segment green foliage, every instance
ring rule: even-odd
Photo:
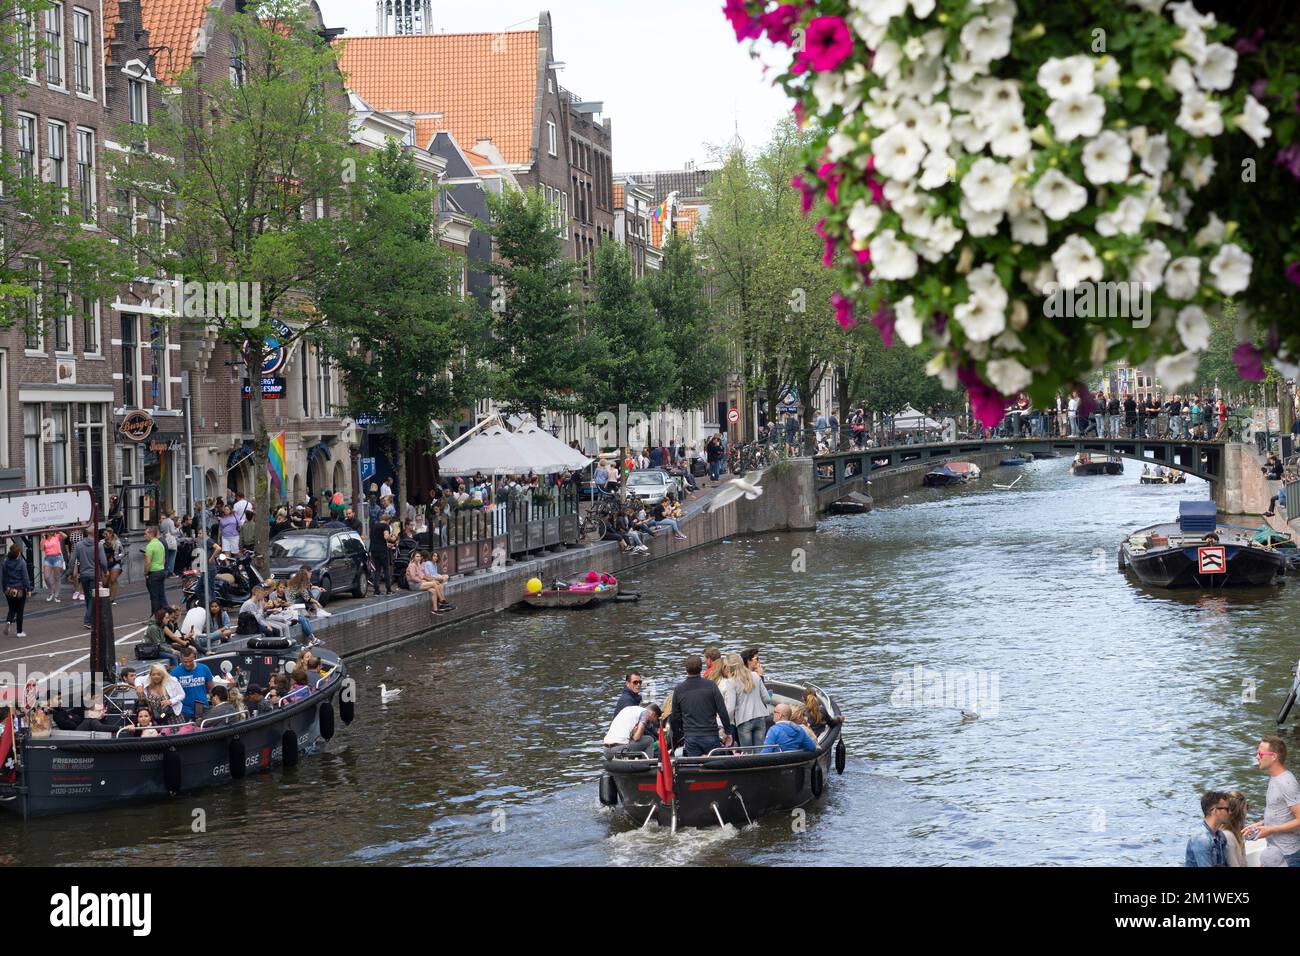
[[[727,352],[716,327],[711,309],[704,290],[704,279],[697,261],[696,244],[673,231],[665,245],[662,269],[645,276],[645,287],[653,307],[662,321],[676,369],[676,379],[668,395],[668,402],[678,409],[695,409],[710,399],[727,369]]]
[[[566,259],[552,207],[539,192],[510,190],[500,197],[488,196],[492,222],[483,226],[494,238],[499,259],[487,271],[498,279],[491,309],[491,337],[487,352],[493,366],[491,392],[509,411],[528,410],[540,422],[543,409],[562,411],[575,410],[582,390],[581,371],[587,367],[598,345],[584,335],[580,324],[579,297],[572,288],[578,274],[578,264]]]

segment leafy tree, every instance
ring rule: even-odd
[[[488,196],[492,222],[482,227],[492,235],[499,258],[487,270],[499,281],[493,296],[488,356],[492,362],[491,391],[509,411],[528,411],[541,424],[544,409],[575,410],[582,390],[581,376],[594,348],[582,333],[578,294],[572,289],[580,267],[565,257],[553,208],[537,190],[508,190],[503,196]]]
[[[430,436],[430,422],[452,415],[474,398],[479,381],[477,357],[483,334],[471,304],[457,294],[461,258],[438,244],[434,191],[416,168],[413,159],[390,140],[385,149],[372,155],[361,176],[360,215],[346,223],[346,246],[353,251],[317,280],[315,298],[327,319],[312,335],[340,369],[351,415],[367,413],[383,416],[398,446],[399,488],[407,489],[407,449]]]
[[[727,352],[718,332],[704,288],[704,279],[697,261],[695,243],[673,231],[665,245],[663,264],[659,271],[646,275],[645,284],[650,301],[663,324],[668,346],[673,354],[677,375],[668,396],[668,403],[681,410],[697,408],[712,397],[719,382],[727,371]]]
[[[180,79],[178,101],[156,114],[147,130],[122,132],[130,146],[110,170],[115,187],[135,195],[139,201],[161,204],[174,220],[163,235],[147,234],[120,222],[116,235],[161,275],[176,274],[201,283],[249,283],[259,306],[256,316],[233,314],[205,315],[199,324],[188,318],[189,334],[214,336],[242,351],[250,382],[257,513],[269,514],[267,416],[258,376],[278,319],[294,331],[290,340],[319,321],[319,313],[305,296],[322,275],[338,268],[348,255],[343,222],[332,213],[344,207],[356,162],[351,145],[346,97],[332,46],[313,29],[299,0],[256,0],[232,16],[213,14],[243,52],[243,75],[208,83],[191,71]],[[256,548],[263,562],[268,551],[269,525],[258,521]]]
[[[920,411],[954,409],[960,400],[956,393],[945,390],[937,379],[926,374],[925,367],[928,356],[925,351],[898,347],[886,347],[877,329],[870,325],[858,325],[842,334],[844,353],[839,363],[840,373],[838,379],[841,422],[849,408],[861,405],[870,413],[893,414],[909,403]]]

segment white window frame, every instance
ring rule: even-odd
[[[556,123],[554,119],[547,119],[548,137],[548,151],[550,156],[554,157],[558,156],[557,127]]]
[[[92,13],[84,8],[73,7],[74,40],[73,87],[77,95],[89,99],[94,99],[94,33]],[[81,76],[83,72],[86,78],[86,87],[81,89]]]
[[[24,464],[25,480],[29,487],[42,487],[45,483],[45,473],[42,434],[43,407],[42,403],[25,402],[20,405],[23,423]],[[35,409],[35,428],[33,431],[28,425],[28,408]]]
[[[75,354],[75,328],[72,315],[72,304],[70,264],[66,262],[59,262],[56,267],[62,272],[63,280],[50,283],[52,290],[50,294],[55,311],[53,316],[55,333],[53,341],[55,354],[59,356],[70,356]],[[59,348],[59,331],[63,331],[66,347]]]
[[[68,209],[67,195],[68,183],[67,126],[63,121],[47,120],[47,135],[46,144],[47,150],[48,182],[64,190],[62,207],[65,215]],[[56,156],[55,144],[60,155]]]
[[[87,357],[103,357],[103,333],[99,300],[88,296],[79,296],[81,307],[78,312],[82,324],[83,354]],[[88,301],[90,305],[89,314],[84,310],[84,306]],[[86,334],[87,328],[93,329],[93,337]]]
[[[45,326],[44,317],[42,313],[44,278],[39,259],[27,258],[26,263],[29,267],[24,276],[24,282],[34,284],[36,293],[28,304],[28,321],[32,318],[33,311],[37,323],[36,342],[35,347],[28,341],[29,330],[24,327],[24,352],[28,355],[46,355]]]
[[[15,36],[18,46],[18,75],[33,84],[38,82],[38,47],[35,14],[30,12],[18,17]]]
[[[144,79],[128,77],[128,118],[130,123],[147,127],[149,120],[148,87]],[[137,111],[137,102],[139,107]]]
[[[39,178],[41,169],[40,160],[40,154],[39,118],[33,114],[22,112],[18,114],[18,151],[20,173],[22,169],[21,158],[23,154],[21,147],[25,139],[30,147],[31,165],[30,174],[33,181]]]
[[[561,193],[562,205],[563,238],[567,240],[570,234],[569,199],[569,195],[567,191]]]
[[[47,87],[63,91],[67,90],[66,47],[66,27],[63,14],[64,10],[60,2],[44,10],[44,32],[45,44],[43,48]],[[50,63],[56,63],[59,71],[59,81],[55,82],[50,79]],[[51,28],[52,24],[57,30],[57,45],[51,39],[56,34]]]
[[[141,328],[140,324],[141,314],[123,311],[119,315],[119,333],[123,336],[119,341],[119,347],[124,350],[130,347],[133,373],[130,377],[130,394],[128,394],[128,379],[125,368],[119,373],[122,381],[123,399],[123,407],[129,409],[139,409],[142,396],[142,373],[140,349]],[[128,322],[132,323],[131,327],[132,339],[130,343],[126,342],[125,331]]]
[[[97,170],[95,161],[96,153],[95,130],[77,126],[76,132],[77,148],[76,162],[78,173],[78,205],[84,221],[93,224],[98,222]],[[83,155],[88,159],[89,171],[89,206],[88,210],[81,174]],[[83,151],[83,141],[88,148]]]

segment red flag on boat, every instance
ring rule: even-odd
[[[14,741],[13,728],[13,718],[12,711],[6,717],[3,730],[0,734],[0,781],[12,782],[16,781],[16,769],[6,769],[6,764],[9,763]]]
[[[670,752],[667,746],[662,725],[661,724],[658,734],[658,739],[660,762],[656,777],[655,791],[661,802],[667,804],[675,799],[672,784],[672,769]]]

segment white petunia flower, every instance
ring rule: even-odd
[[[925,46],[920,37],[912,36],[907,39],[902,47],[903,56],[910,61],[914,61],[919,59],[925,55]]]
[[[963,237],[963,231],[956,226],[950,216],[944,215],[934,221],[928,239],[929,244],[942,255],[949,253]]]
[[[1175,355],[1162,357],[1156,360],[1155,371],[1156,376],[1168,391],[1175,391],[1192,382],[1196,375],[1199,365],[1199,360],[1194,353],[1186,351]]]
[[[983,112],[987,104],[987,88],[984,83],[989,81],[971,82],[954,84],[949,91],[949,102],[953,110],[970,113],[978,110]],[[1014,86],[1012,81],[1004,81]],[[1019,102],[1017,91],[1017,103]]]
[[[909,279],[915,276],[918,268],[918,259],[914,251],[905,243],[899,240],[893,230],[885,230],[872,239],[869,247],[874,274],[885,280],[894,280]]]
[[[1127,179],[1131,155],[1131,150],[1124,136],[1112,130],[1106,130],[1087,143],[1082,151],[1082,158],[1086,179],[1095,184],[1123,182]]]
[[[895,180],[906,181],[915,177],[925,153],[925,148],[920,138],[900,124],[896,124],[874,140],[873,146],[876,168],[882,175]]]
[[[1105,103],[1096,93],[1080,97],[1071,97],[1054,100],[1046,111],[1049,119],[1058,138],[1067,142],[1079,137],[1094,137],[1100,132],[1105,112]]]
[[[1129,281],[1136,281],[1150,286],[1153,292],[1159,289],[1163,283],[1163,272],[1171,257],[1170,252],[1163,242],[1157,239],[1149,241],[1144,247],[1143,252],[1136,257],[1132,265]]]
[[[1226,225],[1215,213],[1211,211],[1209,222],[1194,235],[1194,242],[1197,247],[1212,245],[1216,246],[1222,243],[1226,237]]]
[[[986,366],[986,378],[1002,395],[1015,395],[1029,386],[1033,378],[1032,373],[1016,359],[1012,358],[990,360]]]
[[[919,345],[923,337],[923,326],[915,311],[914,298],[909,295],[894,304],[893,308],[895,321],[894,330],[904,344],[910,347]]]
[[[1079,235],[1071,235],[1065,241],[1052,255],[1051,260],[1055,267],[1061,288],[1067,291],[1073,290],[1081,281],[1100,281],[1103,274],[1102,263],[1091,243]]]
[[[876,48],[871,65],[872,72],[879,77],[885,77],[896,71],[901,64],[903,55],[902,51],[898,44],[892,40],[886,40]]]
[[[1215,288],[1225,295],[1232,296],[1243,291],[1249,286],[1252,269],[1252,257],[1234,243],[1223,246],[1211,260],[1209,266]]]
[[[971,342],[986,342],[1004,331],[1006,327],[1005,305],[1006,300],[1004,291],[1002,299],[1002,306],[998,306],[996,298],[987,299],[980,293],[972,290],[968,299],[954,308],[953,316]]]
[[[1129,5],[1137,7],[1148,13],[1159,14],[1166,0],[1127,0]]]
[[[866,49],[877,50],[884,40],[887,30],[887,26],[874,24],[864,12],[858,11],[850,14],[847,19],[853,31],[863,42]]]
[[[1233,119],[1234,124],[1254,141],[1257,147],[1263,147],[1265,140],[1271,135],[1267,124],[1269,117],[1268,110],[1261,105],[1253,96],[1248,94],[1245,100],[1243,113]]]
[[[1038,85],[1054,100],[1082,97],[1094,92],[1095,76],[1095,64],[1091,57],[1078,55],[1062,58],[1051,58],[1041,65],[1036,76]]]
[[[907,0],[851,0],[850,6],[855,10],[865,15],[870,22],[879,26],[887,26],[892,18],[903,14],[907,7]]]
[[[934,9],[936,4],[936,0],[911,0],[911,4],[915,15],[918,19],[926,19]]]
[[[1043,295],[1047,294],[1049,287],[1056,283],[1056,271],[1051,261],[1043,261],[1035,271],[1022,270],[1020,277],[1027,287],[1037,295]]]
[[[966,83],[979,76],[989,73],[989,63],[973,61],[964,51],[961,58],[946,61],[946,67],[953,80],[959,83]]]
[[[1235,50],[1221,43],[1212,43],[1206,49],[1205,58],[1194,70],[1197,81],[1201,88],[1205,90],[1223,91],[1231,88],[1239,56]]]
[[[1161,176],[1167,168],[1170,157],[1170,152],[1167,135],[1163,134],[1146,139],[1143,148],[1139,150],[1135,144],[1134,150],[1138,153],[1142,170],[1149,175],[1155,177]]]
[[[1107,55],[1098,60],[1094,81],[1097,89],[1102,90],[1118,86],[1121,73],[1119,63],[1114,57]]]
[[[972,114],[963,114],[956,115],[951,124],[950,129],[951,136],[969,153],[980,153],[988,142],[989,131],[978,123]]]
[[[1178,126],[1193,136],[1200,137],[1207,136],[1214,137],[1224,132],[1220,104],[1198,91],[1183,94],[1181,108],[1176,121]]]
[[[978,110],[980,120],[990,126],[996,126],[1002,121],[1015,117],[1023,119],[1023,108],[1018,85],[1015,81],[987,79],[978,84],[981,95],[970,105],[961,108],[972,112]]]
[[[1027,154],[1033,148],[1029,130],[1021,116],[1016,115],[1002,119],[993,127],[989,147],[994,156],[1014,158]]]
[[[837,162],[851,154],[857,147],[857,142],[855,138],[843,133],[837,132],[828,139],[828,161]]]
[[[1004,311],[1009,301],[1007,293],[991,263],[985,263],[969,273],[966,281],[971,292],[977,295],[987,304],[999,311]]]
[[[1189,26],[1184,32],[1181,38],[1173,44],[1172,48],[1188,57],[1194,63],[1199,64],[1205,61],[1207,53],[1207,40],[1204,32],[1199,26]]]
[[[980,158],[973,165],[961,182],[963,193],[971,208],[981,212],[991,212],[1005,210],[1009,202],[1013,177],[1010,168],[989,158]]]
[[[1186,307],[1179,312],[1176,322],[1176,327],[1185,349],[1194,352],[1204,351],[1208,346],[1211,335],[1211,328],[1204,311],[1200,306],[1192,305]]]
[[[1083,208],[1087,201],[1087,190],[1056,169],[1049,169],[1036,183],[1031,192],[1034,203],[1053,221],[1060,221]]]
[[[1034,207],[1010,218],[1011,236],[1013,241],[1039,246],[1046,244],[1048,236],[1047,224],[1042,212]]]
[[[1164,281],[1166,294],[1172,299],[1185,301],[1193,298],[1196,294],[1200,281],[1200,259],[1194,256],[1185,256],[1171,261],[1165,272]]]
[[[1192,0],[1180,0],[1182,1],[1169,3],[1166,9],[1173,17],[1175,24],[1186,30],[1194,28],[1205,30],[1211,29],[1218,23],[1213,13],[1200,14]]]
[[[1023,302],[1018,301],[1012,304],[1012,315],[1007,319],[1010,327],[992,341],[992,346],[1004,353],[1025,351],[1025,347],[1015,330],[1024,327],[1022,320],[1027,318],[1027,310]],[[1017,326],[1018,321],[1022,324]]]
[[[960,33],[960,40],[971,62],[975,64],[986,64],[1005,57],[1010,52],[1012,25],[1012,20],[1008,17],[991,18],[984,16],[975,16],[965,24]]]
[[[1138,235],[1145,220],[1149,206],[1148,202],[1137,196],[1131,195],[1124,197],[1114,210],[1101,214],[1096,221],[1097,232],[1105,238],[1120,234],[1132,236]]]
[[[995,234],[1004,214],[1004,210],[988,211],[980,211],[972,207],[963,195],[959,205],[959,212],[969,234],[974,237],[987,237]]]
[[[860,198],[854,205],[847,220],[847,224],[856,243],[866,242],[875,232],[879,225],[882,215],[881,209],[873,203],[869,204]]]
[[[956,164],[944,151],[932,150],[927,155],[922,164],[922,174],[919,183],[922,189],[933,190],[942,187],[956,175]]]
[[[1197,90],[1197,86],[1192,66],[1186,59],[1178,58],[1174,62],[1166,79],[1170,86],[1182,95],[1186,95]]]
[[[1217,166],[1217,162],[1213,156],[1208,154],[1200,158],[1190,155],[1185,159],[1181,171],[1181,176],[1196,190],[1203,188],[1212,177]]]
[[[955,390],[958,383],[955,367],[949,364],[947,352],[939,351],[927,363],[925,369],[927,375],[938,378],[943,388],[950,391]]]

